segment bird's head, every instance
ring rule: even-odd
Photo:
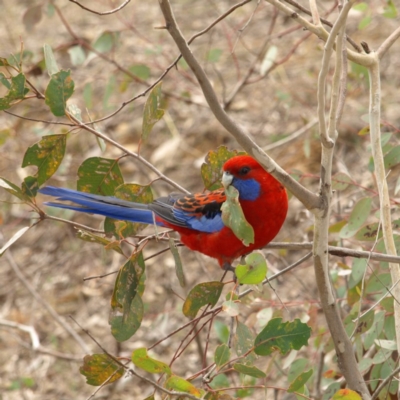
[[[259,197],[262,188],[261,186],[265,181],[267,179],[272,178],[255,159],[247,155],[242,155],[240,156],[236,156],[230,159],[224,164],[222,182],[225,187],[232,185],[238,190],[240,200],[255,200]]]

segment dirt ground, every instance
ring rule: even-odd
[[[118,344],[111,334],[108,319],[115,274],[99,279],[83,280],[116,271],[125,262],[121,255],[75,238],[76,231],[71,225],[47,220],[30,229],[0,260],[0,400],[87,399],[97,388],[87,385],[79,370],[84,355],[102,351],[81,328],[85,329],[112,354],[129,358],[132,350],[153,344],[188,321],[181,313],[183,299],[196,283],[221,279],[222,273],[215,261],[180,247],[187,285],[181,288],[176,277],[173,257],[169,251],[146,261],[145,317],[139,330],[132,339]],[[91,119],[98,119],[116,110],[123,102],[144,91],[148,85],[158,78],[179,53],[163,26],[163,18],[157,2],[132,1],[119,13],[101,16],[85,11],[72,2],[54,1],[59,12],[46,2],[34,2],[1,0],[2,13],[0,57],[19,53],[21,45],[33,55],[23,68],[29,79],[43,92],[49,76],[36,66],[42,61],[42,45],[47,44],[53,48],[59,67],[70,70],[76,86],[71,100],[83,110],[87,108]],[[290,32],[295,22],[279,14],[274,22],[274,10],[268,3],[253,1],[240,8],[192,44],[193,52],[202,62],[220,98],[226,101],[254,62],[255,71],[250,80],[233,98],[229,110],[230,115],[247,129],[260,146],[267,148],[315,120],[317,80],[324,43],[300,29]],[[155,127],[147,143],[142,146],[141,154],[166,175],[190,191],[203,191],[200,167],[208,151],[222,145],[235,149],[240,148],[232,137],[220,126],[208,108],[194,77],[184,64],[168,72],[163,82],[166,115]],[[332,223],[346,218],[355,202],[365,194],[364,188],[375,189],[373,179],[367,167],[370,159],[368,136],[356,135],[366,124],[364,116],[368,111],[368,84],[365,70],[349,65],[348,95],[336,147],[335,172],[346,172],[358,184],[336,195]],[[261,310],[289,319],[308,318],[315,312],[321,328],[325,323],[318,309],[318,298],[311,261],[307,261],[240,305],[240,321],[253,328],[259,327]],[[20,168],[24,152],[43,135],[65,132],[66,127],[21,119],[3,112],[0,116],[0,175],[18,185],[34,168]],[[301,176],[301,182],[315,192],[318,187],[320,152],[318,131],[315,124],[286,144],[276,146],[268,152],[282,167]],[[48,184],[75,188],[78,167],[87,157],[98,156],[117,159],[122,151],[109,145],[103,154],[94,137],[83,131],[72,131],[69,136],[65,160]],[[232,5],[231,1],[212,1],[179,0],[171,2],[186,39],[202,30]],[[132,151],[138,151],[144,100],[143,96],[111,118],[97,124],[99,130]],[[397,42],[382,62],[383,121],[397,128],[383,127],[399,135],[400,111],[398,99],[400,54]],[[349,19],[348,34],[358,43],[364,40],[373,50],[398,26],[399,18],[387,19],[379,15],[384,2],[372,1],[370,11],[374,16],[370,25],[360,31],[357,26],[366,13],[352,12]],[[37,221],[36,214],[1,189],[0,196],[0,247],[20,229]],[[292,197],[288,218],[276,240],[280,242],[302,242],[312,240],[312,216]],[[93,395],[97,399],[143,399],[152,394],[152,388],[135,378],[127,377]],[[106,30],[118,36],[117,43],[103,58],[85,51],[86,59],[76,66],[71,57],[79,39],[92,43]],[[186,349],[185,362],[174,363],[175,372],[185,377],[198,371],[207,336],[205,331]],[[300,259],[308,251],[264,249],[271,274]],[[126,182],[147,183],[156,178],[155,174],[135,160],[124,158],[120,164]],[[11,112],[28,118],[56,121],[42,101],[31,99],[11,108]],[[276,45],[277,61],[292,54],[263,79],[259,73],[261,61],[255,61],[263,45],[268,49]],[[53,215],[101,230],[102,218],[65,211],[45,209]],[[157,345],[153,354],[168,363],[184,335],[183,331]],[[122,70],[139,65],[148,66],[149,74],[144,83],[132,81]],[[110,10],[122,3],[92,0],[83,2],[86,7],[102,11]],[[271,382],[286,388],[285,372],[274,372],[274,360],[268,360]],[[165,182],[157,181],[152,186],[157,197],[173,190]],[[152,243],[144,249],[146,258],[166,247],[165,243]],[[210,332],[210,350],[219,342],[216,328]],[[392,192],[398,175],[395,169],[389,177]],[[321,15],[329,11],[333,2],[322,2]],[[32,6],[41,7],[42,18],[34,23],[39,10],[26,12]],[[340,261],[351,264],[351,260],[332,257],[332,269]],[[229,326],[230,316],[221,314],[218,321]],[[257,392],[251,398],[274,398],[272,392],[266,396]],[[346,247],[362,248],[358,242],[346,241]],[[311,362],[316,363],[317,351],[312,347]],[[41,345],[34,350],[32,340],[37,340]],[[212,353],[209,349],[207,360],[212,361]],[[20,327],[31,328],[30,334]],[[335,12],[327,19],[334,21]],[[38,205],[45,200],[38,196]],[[284,399],[284,391],[277,398]],[[337,237],[331,243],[338,244]]]

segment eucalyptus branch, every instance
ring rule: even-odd
[[[367,387],[359,370],[352,343],[346,332],[336,303],[333,289],[330,281],[328,249],[329,235],[329,228],[332,192],[331,188],[333,152],[337,134],[336,129],[337,113],[340,94],[340,83],[343,53],[342,48],[347,16],[353,2],[347,1],[343,7],[326,41],[321,68],[318,79],[318,114],[322,153],[321,160],[320,194],[324,205],[324,212],[320,214],[315,214],[314,243],[313,250],[315,275],[323,310],[333,341],[338,359],[339,366],[350,389],[354,390],[361,394],[364,399],[369,399],[370,395]],[[326,81],[328,74],[329,66],[336,42],[336,63],[332,89],[329,122],[328,127],[325,118]],[[320,22],[315,0],[311,0],[310,4],[318,32],[322,32],[323,28]]]
[[[190,49],[178,27],[168,0],[159,0],[160,6],[166,21],[166,28],[175,42],[185,60],[195,75],[197,79],[209,106],[214,115],[221,124],[238,142],[244,149],[247,152],[259,161],[265,169],[283,184],[287,188],[304,204],[306,208],[317,213],[321,206],[319,197],[304,187],[296,181],[286,172],[255,143],[247,134],[244,129],[237,124],[225,111],[221,105],[209,80],[203,69]]]
[[[285,4],[278,0],[265,0],[269,3],[281,11],[288,16],[292,18],[298,23],[308,30],[314,33],[318,37],[325,42],[326,42],[330,33],[321,26],[317,26],[310,22],[306,19],[300,15],[293,9],[289,7]],[[366,67],[370,66],[373,62],[369,55],[364,53],[358,53],[352,50],[348,49],[348,58],[352,61]]]
[[[389,193],[386,176],[383,153],[381,145],[381,132],[380,127],[381,119],[380,115],[381,103],[380,73],[379,70],[379,54],[372,52],[371,55],[375,61],[369,69],[370,89],[370,108],[369,112],[370,120],[370,130],[372,154],[374,161],[376,180],[378,188],[380,203],[380,217],[382,230],[386,251],[390,255],[396,256],[397,252],[394,240],[391,219],[391,210]],[[400,349],[400,306],[398,302],[400,299],[400,285],[396,284],[393,289],[394,297],[396,301],[394,301],[394,312],[397,348]],[[389,263],[392,282],[397,284],[400,280],[400,271],[399,264]]]

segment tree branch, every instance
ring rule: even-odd
[[[193,72],[197,79],[209,106],[214,115],[224,128],[234,137],[247,153],[251,155],[261,163],[265,169],[279,181],[299,199],[303,203],[305,207],[313,212],[318,212],[321,206],[319,197],[304,187],[296,181],[262,150],[247,134],[244,129],[237,124],[225,111],[221,105],[209,80],[203,69],[191,51],[178,27],[168,0],[158,0],[166,22],[166,28],[175,42],[185,60]]]

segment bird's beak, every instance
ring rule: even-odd
[[[222,179],[222,183],[225,188],[227,188],[232,182],[234,177],[230,172],[226,171],[223,174]]]

